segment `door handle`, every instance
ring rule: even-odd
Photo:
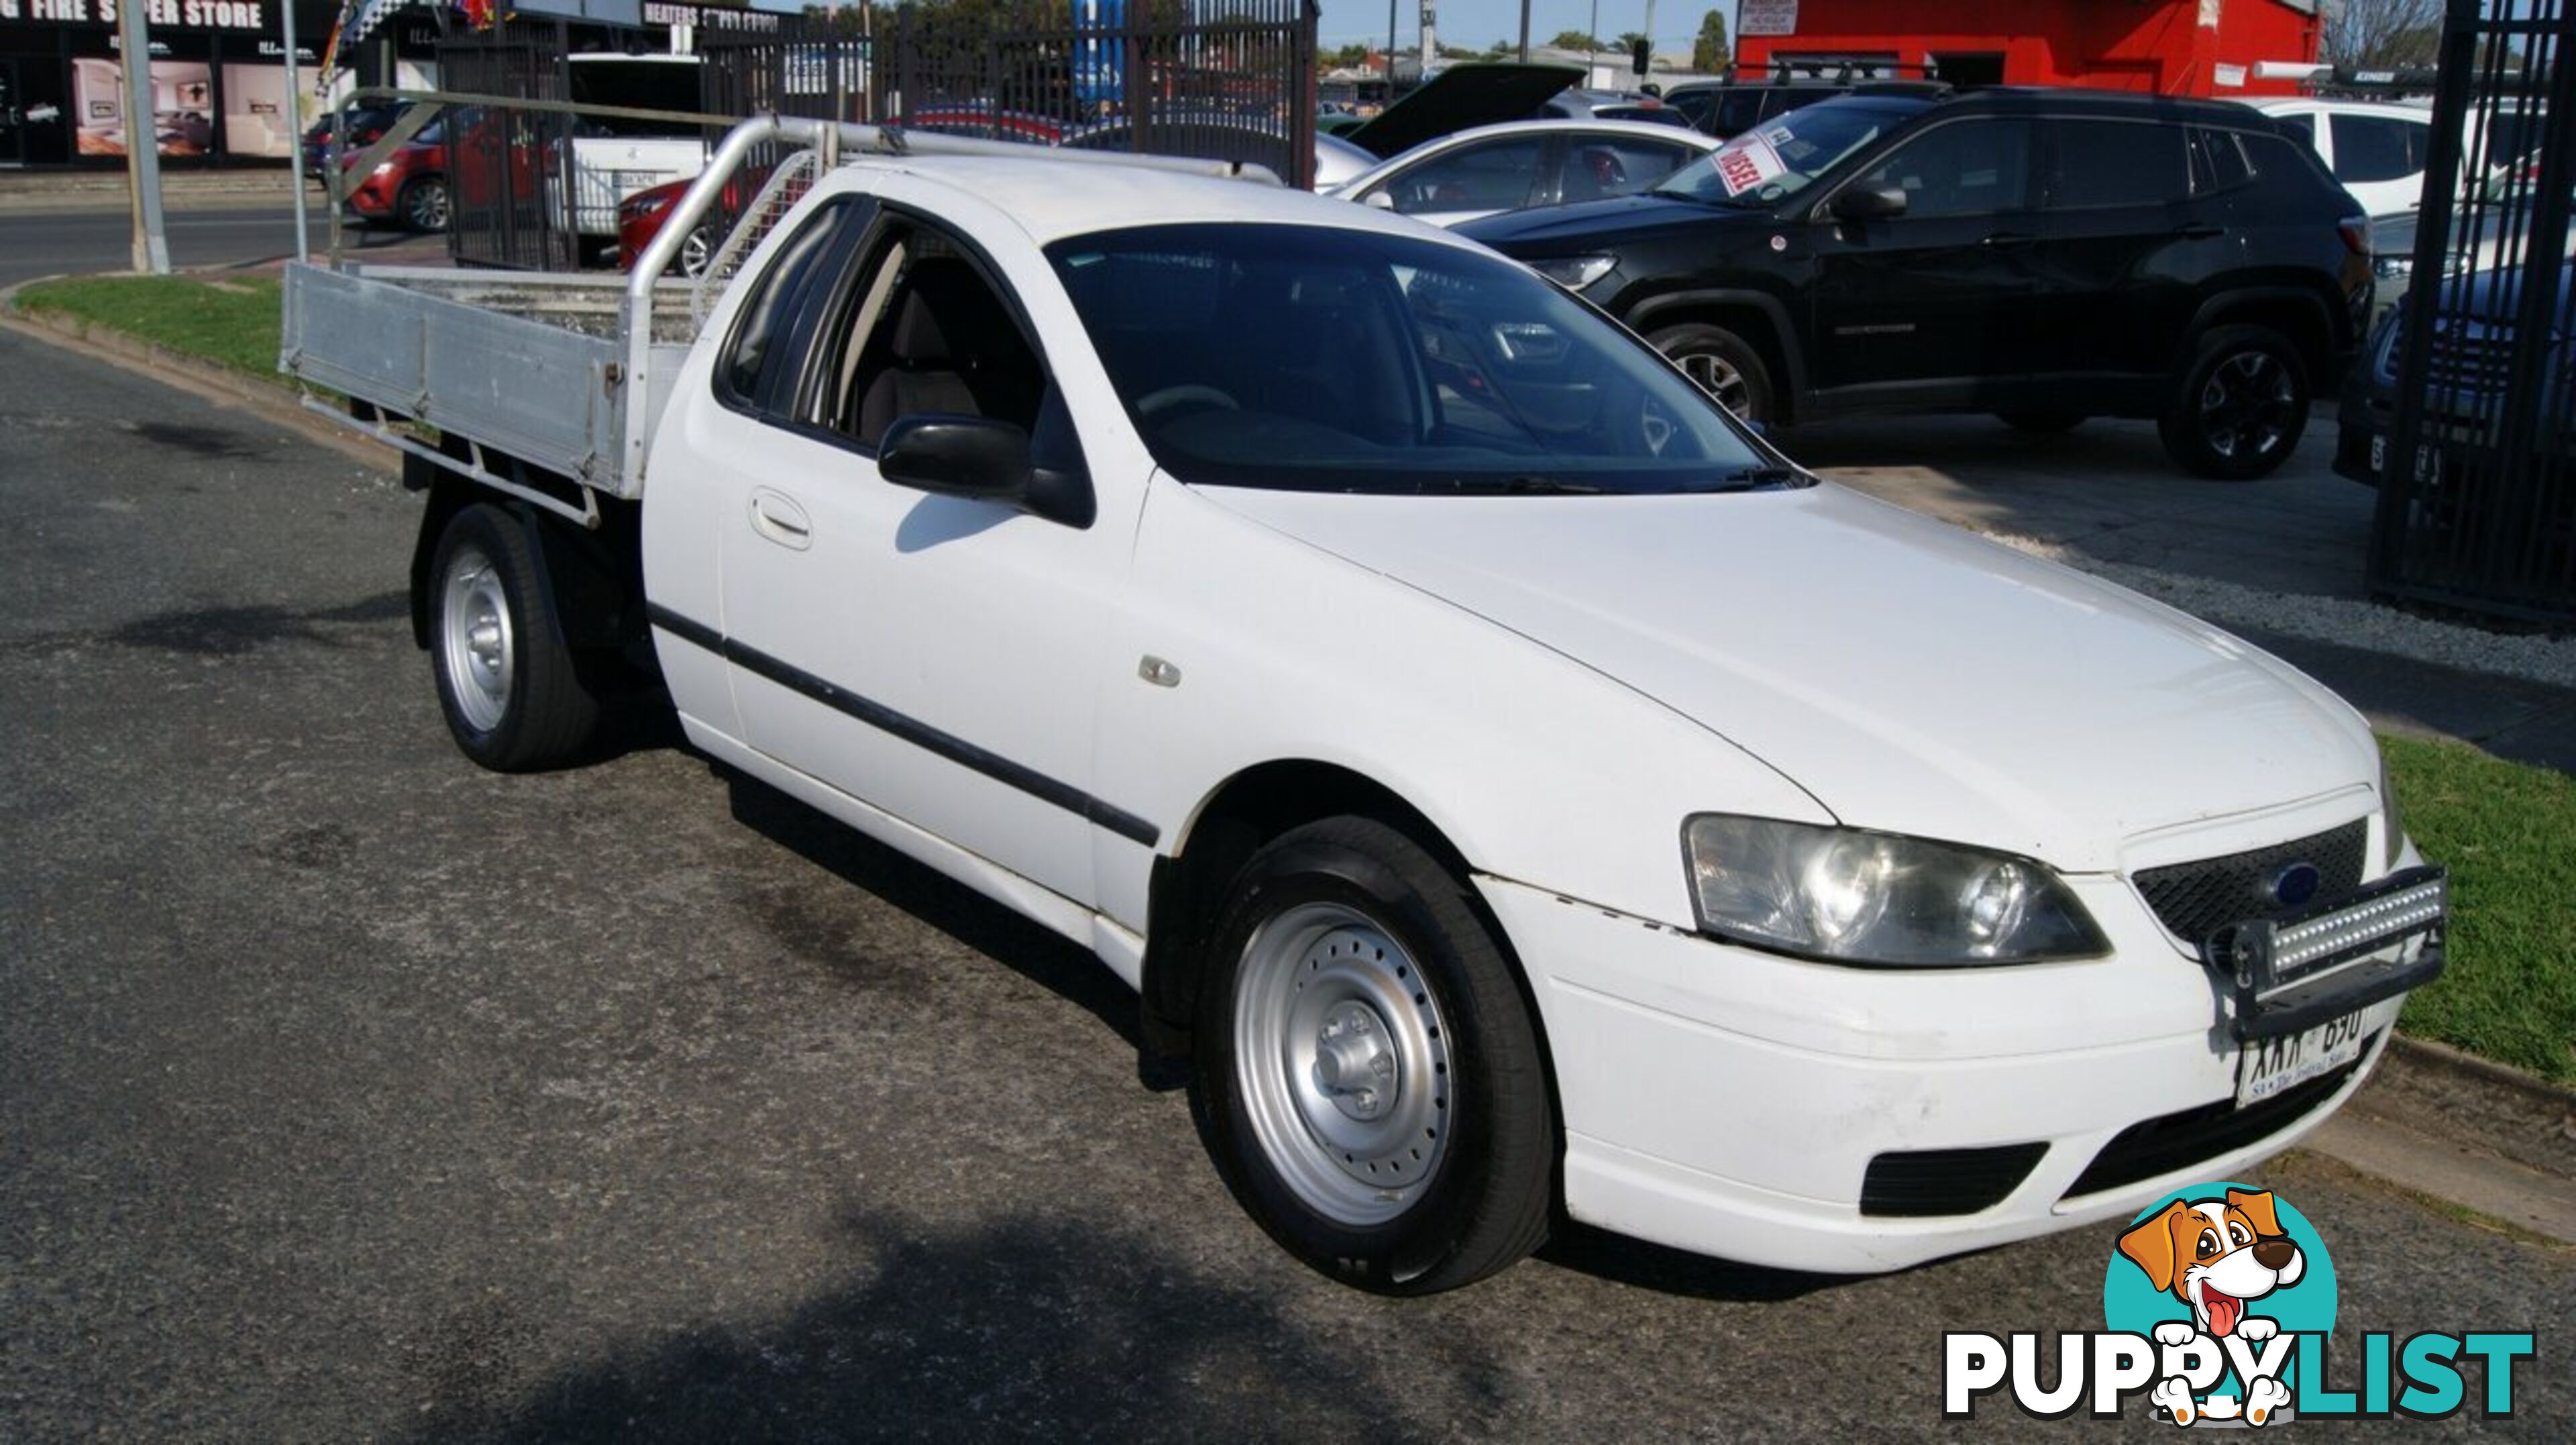
[[[2185,239],[2206,239],[2219,237],[2225,234],[2224,228],[2214,223],[2194,222],[2179,226],[2174,234]]]
[[[749,509],[753,529],[768,540],[794,550],[806,550],[812,543],[812,526],[804,510],[783,493],[764,487],[754,489],[750,496]]]
[[[2029,233],[2007,232],[2000,232],[1985,237],[1983,243],[1986,247],[1999,249],[2027,245],[2037,240],[2035,235]]]

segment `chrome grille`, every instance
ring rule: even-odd
[[[2305,838],[2227,856],[2139,871],[2134,881],[2156,916],[2174,934],[2197,947],[2226,924],[2278,914],[2285,908],[2272,890],[2281,871],[2295,863],[2308,862],[2320,871],[2319,898],[2355,889],[2362,880],[2367,836],[2366,818]]]
[[[2443,390],[2502,391],[2509,371],[2512,348],[2511,329],[2454,321],[2437,326],[2429,349],[2427,370],[2432,383]]]

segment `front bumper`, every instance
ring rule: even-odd
[[[2360,1060],[2267,1103],[2237,1109],[2233,981],[2183,955],[2139,906],[2125,879],[2099,876],[2068,880],[2112,937],[2111,957],[2075,963],[1925,972],[1828,966],[1753,951],[1488,876],[1478,884],[1528,970],[1551,1052],[1565,1128],[1564,1199],[1573,1218],[1660,1244],[1767,1265],[1835,1273],[1876,1272],[2117,1217],[2181,1186],[2238,1175],[2318,1125],[2362,1084],[2384,1050],[2403,995],[2386,995],[2362,1007]],[[1922,1208],[1924,1193],[1986,1182],[1992,1191],[1957,1213]]]

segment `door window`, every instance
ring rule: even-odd
[[[1531,137],[1502,139],[1460,147],[1393,178],[1383,188],[1400,214],[1414,214],[1517,209],[1526,204],[1538,174],[1545,138]]]
[[[823,257],[833,249],[832,242],[843,234],[842,224],[858,212],[854,198],[845,196],[828,200],[787,243],[774,261],[751,283],[756,287],[737,315],[734,330],[715,371],[718,395],[740,406],[759,407],[767,404],[766,386],[786,369],[777,359],[786,348],[790,327],[813,285]]]
[[[2334,154],[2333,171],[2339,180],[2364,183],[2402,179],[2419,173],[2424,167],[2430,124],[2375,116],[2340,114],[2330,116]]]
[[[2194,128],[2190,133],[2193,191],[2198,194],[2206,194],[2231,188],[2251,178],[2254,172],[2235,132]]]
[[[1566,203],[1623,196],[1637,192],[1672,173],[1699,153],[1696,149],[1681,145],[1624,137],[1602,139],[1577,136],[1570,139],[1563,172],[1562,200]]]
[[[926,224],[898,224],[885,228],[842,281],[819,328],[796,419],[873,450],[894,421],[931,413],[983,417],[1034,430],[1048,382],[1042,364],[1005,300],[962,246]]]
[[[2161,205],[2182,201],[2191,191],[2184,127],[2159,123],[2101,120],[2062,120],[2054,122],[2049,188],[2050,206],[2061,209]]]
[[[2033,129],[2030,121],[1996,118],[1939,125],[1907,143],[1853,183],[1862,187],[1896,186],[1907,193],[1907,218],[1977,215],[2019,209],[2027,204]]]

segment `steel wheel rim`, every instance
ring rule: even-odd
[[[1310,902],[1263,922],[1247,943],[1240,965],[1233,1020],[1236,1080],[1257,1143],[1281,1179],[1305,1206],[1343,1226],[1366,1227],[1394,1219],[1418,1200],[1445,1158],[1457,1111],[1451,1090],[1448,1028],[1417,962],[1383,927],[1353,907]]]
[[[417,228],[429,231],[442,231],[447,227],[448,215],[446,187],[440,182],[430,181],[421,184],[414,189],[410,217]]]
[[[1712,352],[1691,352],[1673,358],[1686,375],[1730,412],[1740,417],[1748,415],[1749,388],[1740,370],[1725,358]]]
[[[515,665],[515,641],[506,596],[493,563],[479,548],[467,545],[452,554],[442,586],[442,663],[458,710],[477,733],[496,729],[506,713]]]
[[[2229,356],[2214,368],[2198,399],[2203,432],[2213,450],[2222,458],[2264,457],[2279,449],[2288,434],[2296,399],[2289,372],[2279,359],[2266,352],[2250,351]]]

